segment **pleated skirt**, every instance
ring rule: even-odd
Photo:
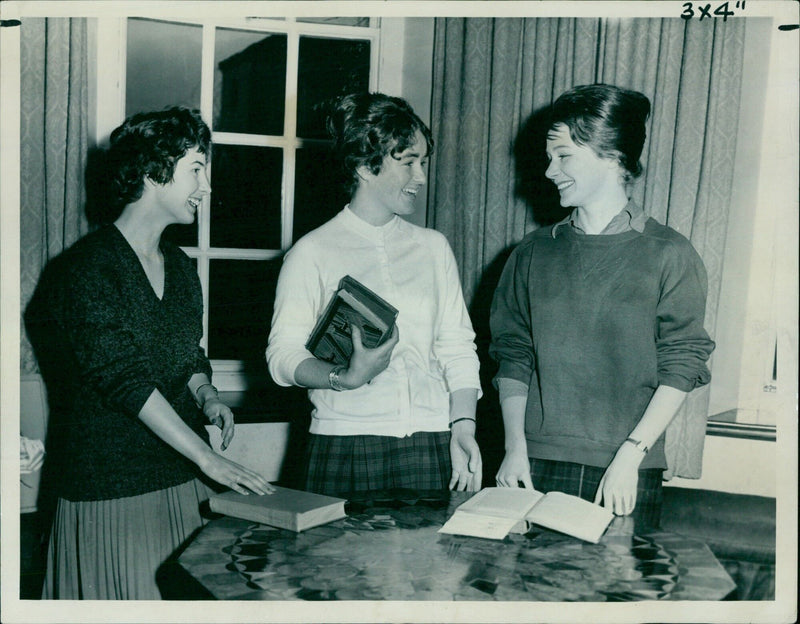
[[[58,500],[48,549],[46,574],[42,599],[159,600],[161,596],[156,580],[157,569],[205,522],[200,513],[200,503],[208,498],[210,490],[197,479],[180,485],[136,496],[100,501],[78,501]]]
[[[308,491],[334,496],[346,495],[351,493],[402,488],[425,490],[447,489],[451,477],[450,432],[418,432],[402,438],[387,436],[363,435],[344,436],[311,434],[308,441],[305,487]]]

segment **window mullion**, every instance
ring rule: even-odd
[[[214,77],[214,57],[216,29],[214,25],[207,23],[203,25],[202,44],[201,81],[201,91],[200,100],[201,114],[213,132],[213,99]]]
[[[370,74],[369,82],[371,91],[377,91],[382,72],[381,55],[381,48],[384,39],[383,34],[379,32],[377,36],[372,40],[370,66]]]
[[[266,147],[274,147],[283,148],[287,141],[283,136],[260,135],[228,132],[213,132],[213,140],[216,145],[224,144],[227,145],[249,146]]]
[[[283,160],[281,220],[281,245],[283,250],[288,250],[292,243],[293,233],[294,199],[296,152],[298,73],[299,69],[299,31],[294,23],[289,28],[287,43],[287,56],[285,102],[284,136],[286,140],[283,153]]]
[[[202,116],[213,132],[213,95],[215,28],[213,24],[204,24],[202,38],[201,87],[200,103]],[[203,202],[202,208],[198,215],[199,250],[206,251],[210,248],[210,198],[206,196]],[[210,180],[212,163],[210,163],[208,174]]]
[[[209,315],[209,259],[207,254],[199,252],[196,257],[198,275],[201,283],[203,299],[203,335],[201,341],[201,345],[207,353],[208,347]]]
[[[98,18],[97,23],[96,72],[95,93],[95,104],[96,118],[92,120],[93,127],[90,131],[95,145],[106,145],[111,132],[125,119],[125,104],[127,24],[125,18]]]
[[[198,274],[201,283],[203,296],[203,328],[202,347],[208,352],[209,314],[209,276],[210,272],[208,251],[210,247],[210,196],[206,195],[197,214],[198,224],[198,238],[199,252],[196,257]],[[200,109],[201,115],[213,132],[213,96],[214,64],[215,28],[213,24],[204,24],[202,38],[201,84]],[[208,174],[211,179],[211,168],[214,164],[209,162]]]

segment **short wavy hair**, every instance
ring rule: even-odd
[[[569,129],[570,135],[575,144],[589,146],[599,157],[616,159],[625,172],[625,181],[630,181],[640,176],[643,170],[640,159],[646,136],[645,122],[649,116],[651,107],[649,99],[642,93],[606,84],[579,85],[562,94],[551,106],[549,123],[551,129],[558,124],[565,124]]]
[[[145,177],[161,185],[172,182],[177,161],[185,155],[189,149],[194,148],[210,157],[211,145],[211,131],[201,117],[199,111],[183,107],[171,107],[160,111],[139,113],[128,118],[112,132],[106,158],[110,200],[115,206],[117,214],[127,205],[142,197]]]
[[[358,167],[365,166],[377,176],[386,156],[400,153],[414,145],[417,131],[421,132],[425,139],[428,157],[433,152],[434,142],[430,130],[404,99],[383,94],[363,92],[343,96],[334,101],[326,123],[329,134],[333,140],[333,156],[337,160],[345,179],[345,188],[351,196],[359,184]]]

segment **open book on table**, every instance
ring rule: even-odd
[[[609,510],[578,497],[555,491],[546,494],[532,489],[491,487],[483,489],[457,508],[453,515],[438,532],[495,539],[502,539],[511,532],[525,532],[530,524],[538,525],[594,543],[598,542],[613,518],[613,513]]]

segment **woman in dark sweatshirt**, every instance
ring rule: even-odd
[[[108,157],[112,202],[118,206],[115,219],[84,237],[47,268],[27,315],[31,323],[47,319],[53,340],[39,345],[57,353],[60,406],[50,417],[48,459],[57,498],[43,598],[69,599],[159,599],[155,570],[202,522],[198,504],[209,495],[201,475],[240,492],[270,493],[273,489],[262,477],[212,451],[204,424],[211,421],[222,429],[223,450],[234,434],[233,415],[210,382],[211,366],[202,348],[202,293],[195,267],[183,250],[160,239],[165,227],[173,223],[191,224],[204,197],[210,192],[206,169],[211,133],[196,111],[177,108],[132,116],[112,133]]]
[[[651,103],[642,93],[599,84],[574,87],[554,102],[547,140],[548,177],[558,188],[561,206],[574,208],[569,216],[553,226],[540,228],[524,239],[509,258],[493,300],[491,319],[492,338],[491,353],[500,366],[495,381],[499,391],[505,429],[506,454],[497,475],[497,485],[563,491],[604,505],[618,515],[630,515],[656,526],[660,516],[662,473],[666,466],[663,433],[689,391],[711,380],[706,362],[714,346],[703,326],[707,288],[704,265],[687,238],[647,216],[629,197],[630,183],[641,174],[640,157]]]

